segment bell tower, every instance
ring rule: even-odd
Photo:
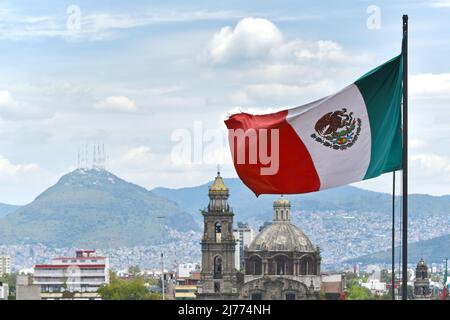
[[[421,258],[417,265],[415,273],[414,288],[414,295],[416,299],[424,299],[429,298],[431,294],[430,287],[430,281],[428,277],[428,268],[423,258]]]
[[[233,235],[233,213],[228,203],[229,191],[218,171],[215,179],[208,192],[209,200],[208,207],[201,212],[204,218],[204,231],[201,243],[202,255],[201,285],[199,288],[198,299],[234,299],[238,297],[235,264],[235,248],[236,242]]]

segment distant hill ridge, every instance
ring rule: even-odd
[[[390,194],[371,191],[351,186],[340,187],[307,194],[295,195],[287,195],[293,206],[294,210],[314,211],[341,210],[352,212],[391,212],[392,206],[392,198]],[[235,219],[240,220],[256,219],[261,220],[270,220],[272,216],[272,202],[279,196],[275,195],[263,195],[257,198],[238,178],[223,179],[230,190],[230,197],[229,202],[236,215]],[[174,189],[166,188],[154,188],[152,192],[176,202],[186,210],[194,215],[197,219],[201,218],[199,210],[208,204],[207,190],[212,181],[198,186]],[[409,199],[409,213],[410,217],[423,214],[448,214],[450,210],[450,195],[435,196],[420,194],[410,194]],[[396,204],[400,206],[400,200]]]
[[[450,258],[450,234],[430,239],[412,243],[409,243],[408,248],[408,263],[417,263],[422,258],[428,262],[442,262],[446,258]],[[391,262],[391,250],[386,250],[344,261],[351,264],[359,262],[369,264],[383,263],[390,264]],[[400,248],[396,247],[396,258],[398,255]]]
[[[150,191],[135,184],[126,181],[107,171],[101,170],[75,170],[61,177],[57,183],[43,192],[30,204],[20,207],[10,206],[0,207],[4,217],[0,217],[0,244],[41,243],[49,246],[60,247],[76,246],[83,247],[109,247],[143,245],[152,245],[168,241],[166,232],[161,232],[161,223],[179,231],[201,231],[201,215],[199,211],[208,205],[208,187],[213,181],[197,186],[177,189],[163,188],[156,188]],[[391,195],[360,189],[350,185],[308,194],[286,196],[291,200],[294,210],[311,211],[341,211],[363,214],[370,212],[390,214],[391,208]],[[264,195],[257,198],[238,178],[224,179],[230,190],[230,204],[235,214],[235,221],[267,221],[272,219],[272,202],[278,195]],[[417,217],[431,217],[438,221],[450,212],[450,196],[435,196],[414,194],[409,197],[409,213],[412,221]],[[162,214],[166,219],[158,219]]]
[[[21,206],[7,204],[1,203],[0,204],[0,218],[1,218],[14,211],[18,209]]]
[[[29,243],[41,243],[51,246],[67,247],[72,246],[109,247],[129,245],[147,245],[163,242],[166,235],[161,229],[161,223],[181,231],[198,230],[199,228],[190,215],[182,210],[177,204],[139,186],[128,182],[107,171],[94,169],[88,170],[78,169],[61,177],[57,183],[40,194],[33,202],[16,210],[0,219],[0,243],[6,244]],[[162,215],[166,219],[158,219]]]

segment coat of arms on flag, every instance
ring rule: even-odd
[[[315,139],[317,142],[322,143],[325,147],[329,147],[338,150],[344,150],[352,146],[356,142],[361,131],[361,118],[353,118],[353,112],[348,113],[346,108],[341,108],[343,109],[327,113],[317,121],[314,128],[316,132],[311,135],[311,138]]]

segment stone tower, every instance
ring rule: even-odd
[[[222,178],[219,171],[216,177],[208,192],[209,202],[207,209],[201,211],[204,218],[204,233],[201,243],[202,257],[201,285],[199,288],[197,299],[234,299],[238,297],[235,264],[235,248],[236,242],[233,235],[233,213],[228,203],[229,191]]]
[[[414,286],[414,295],[416,299],[425,299],[429,298],[431,294],[430,287],[430,281],[428,277],[428,269],[426,264],[424,260],[422,258],[418,263],[416,268]]]

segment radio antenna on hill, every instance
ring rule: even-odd
[[[94,142],[92,146],[92,165],[90,165],[89,160],[89,153],[90,143],[84,143],[78,148],[77,155],[77,169],[81,169],[86,170],[93,169],[106,170],[106,164],[107,158],[105,150],[105,146],[103,142]]]
[[[104,170],[106,170],[105,159],[106,158],[104,144],[103,141],[101,147],[99,142],[98,147],[98,152],[100,155],[99,163],[99,167]]]
[[[84,146],[84,169],[88,169],[88,145],[87,142]]]
[[[78,148],[77,155],[77,169],[80,169],[81,168],[80,161],[80,148]]]
[[[97,168],[96,150],[96,145],[94,142],[93,147],[93,153],[92,168],[95,169]]]

